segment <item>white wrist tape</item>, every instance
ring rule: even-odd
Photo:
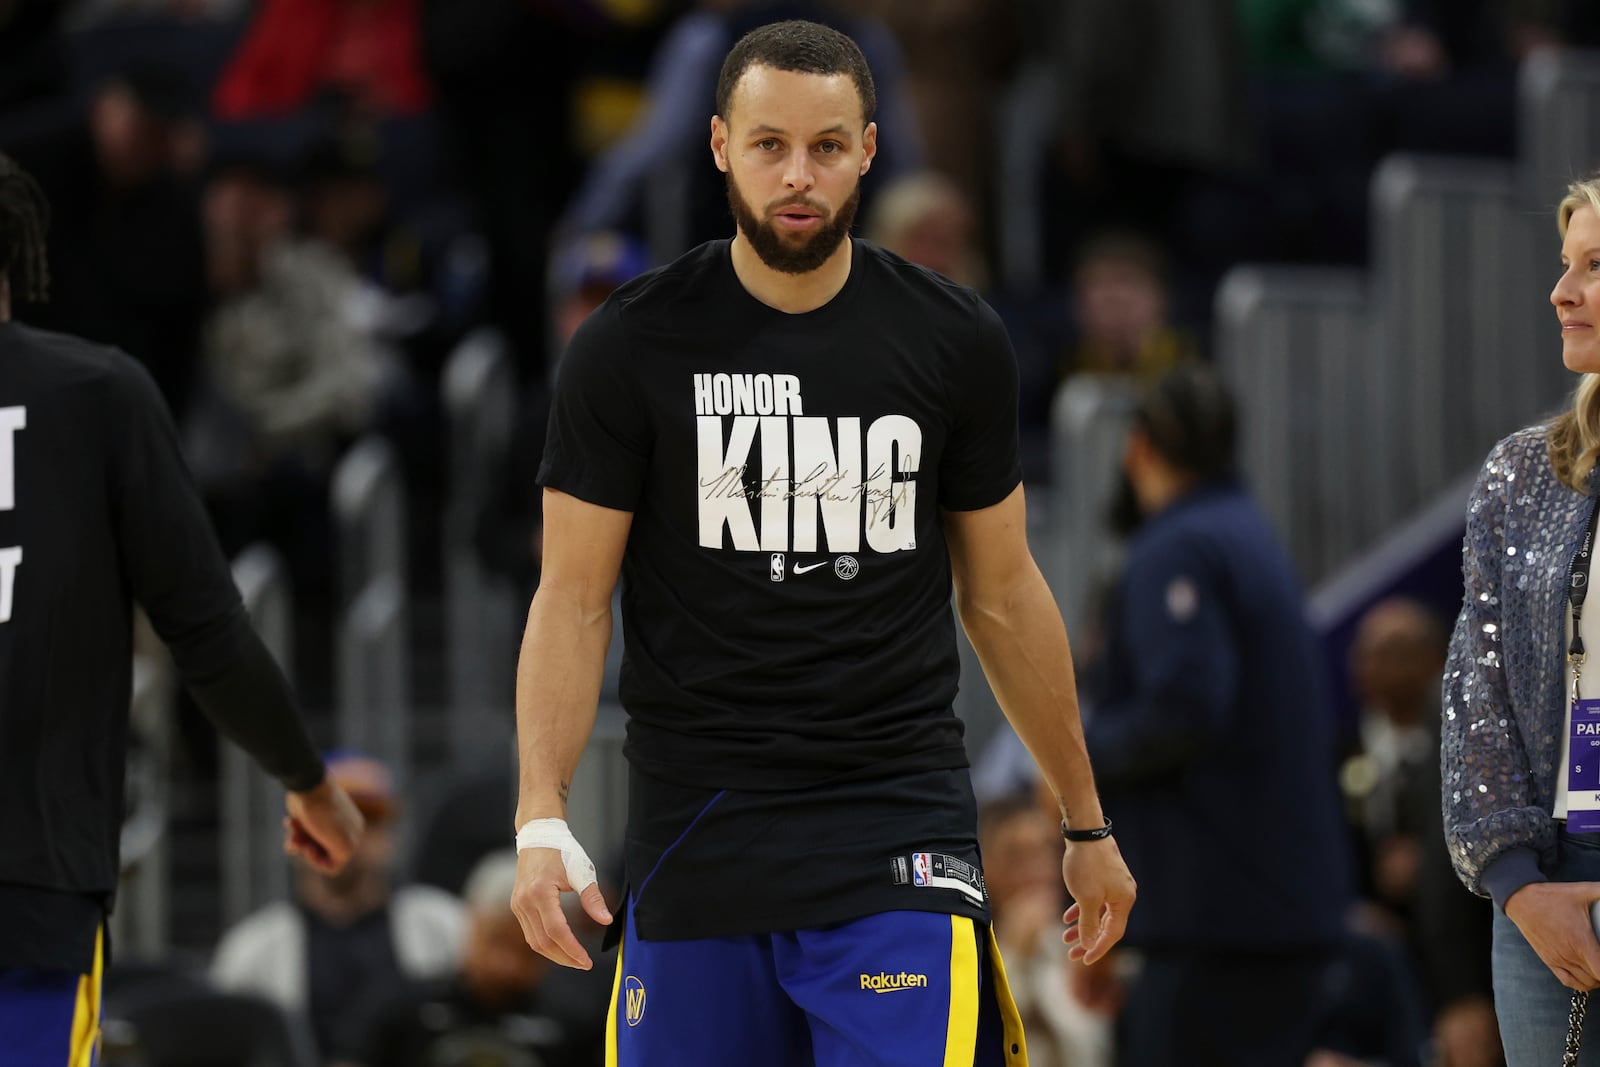
[[[560,853],[571,890],[580,892],[597,881],[595,866],[572,834],[565,820],[556,818],[530,820],[516,832],[517,851],[535,848],[548,848],[556,850]]]

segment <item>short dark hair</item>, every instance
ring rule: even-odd
[[[715,101],[717,115],[728,118],[733,90],[750,67],[763,66],[782,71],[826,75],[847,74],[855,84],[862,107],[863,125],[872,121],[876,107],[875,84],[868,64],[858,45],[848,36],[821,24],[803,20],[789,20],[764,25],[744,35],[727,54],[718,79]]]
[[[1142,394],[1134,413],[1134,423],[1143,430],[1157,453],[1173,466],[1204,479],[1228,476],[1236,471],[1237,408],[1231,393],[1216,370],[1203,364],[1191,364],[1172,369]]]
[[[49,225],[50,213],[48,202],[36,181],[11,158],[0,152],[0,276],[9,280],[14,296],[29,302],[43,302],[48,296],[49,276],[45,237]]]

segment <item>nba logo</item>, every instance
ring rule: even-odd
[[[770,578],[772,582],[780,582],[784,580],[785,566],[785,557],[784,553],[772,553],[770,561]]]
[[[929,855],[924,853],[916,853],[912,855],[913,884],[917,886],[927,886],[929,882]]]

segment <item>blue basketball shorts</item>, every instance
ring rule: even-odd
[[[989,926],[968,917],[917,911],[887,912],[833,926],[771,934],[682,941],[644,941],[637,938],[629,908],[616,971],[606,1037],[606,1067],[751,1067],[1027,1067],[1023,1030]]]
[[[102,970],[104,957],[104,931],[96,939],[94,962],[89,974],[34,969],[0,969],[0,1056],[0,1067],[95,1067],[100,1043]]]

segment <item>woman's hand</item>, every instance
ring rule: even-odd
[[[1591,924],[1589,906],[1600,897],[1600,882],[1534,882],[1520,888],[1505,902],[1505,914],[1515,924],[1539,957],[1551,970],[1562,984],[1574,990],[1586,991],[1600,987],[1600,943]]]

